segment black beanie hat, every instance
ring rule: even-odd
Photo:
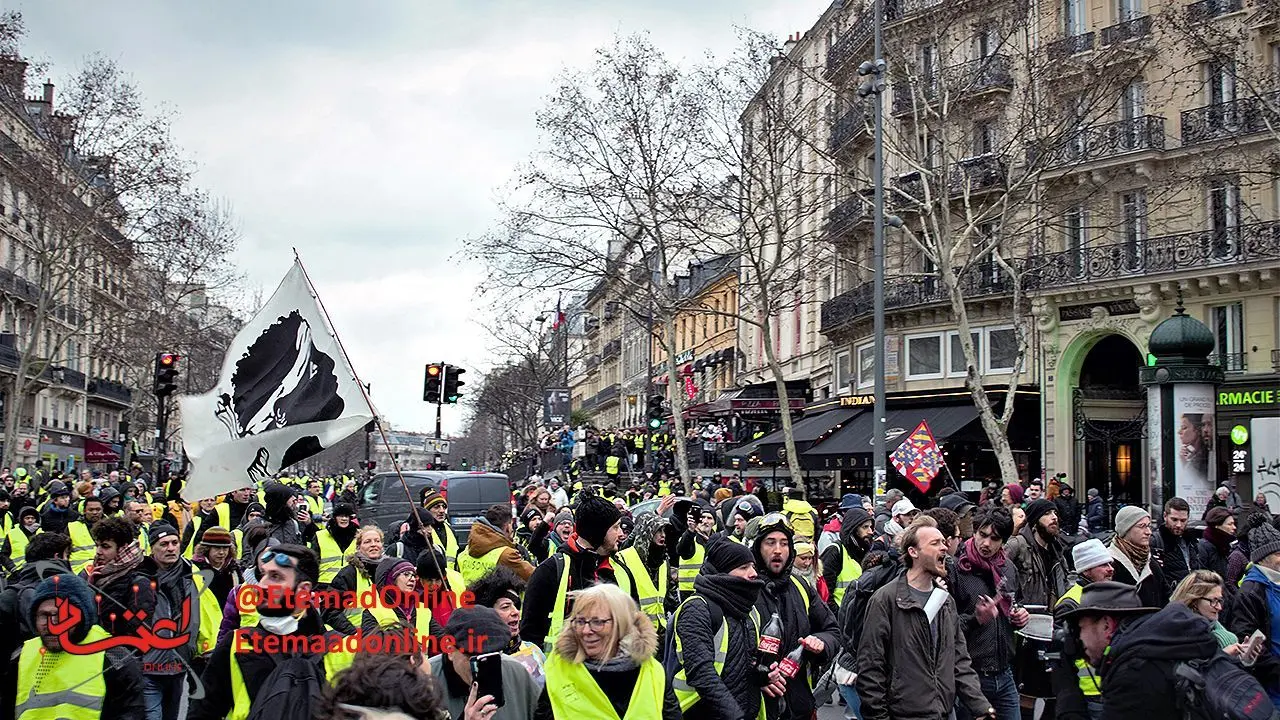
[[[741,566],[754,563],[754,557],[750,548],[743,544],[717,536],[710,541],[707,546],[703,572],[707,574],[725,574]]]
[[[356,514],[354,509],[350,504],[344,503],[336,503],[333,507],[331,515],[334,516],[344,516],[351,517]]]
[[[429,548],[422,551],[417,557],[415,570],[420,579],[435,581],[443,580],[442,572],[446,565],[446,560],[439,550],[435,548]]]
[[[593,547],[601,546],[609,529],[620,520],[621,515],[614,503],[594,495],[588,495],[581,502],[575,512],[576,528],[577,535]]]
[[[1053,501],[1046,499],[1039,499],[1029,504],[1025,509],[1026,518],[1025,525],[1029,527],[1035,527],[1039,519],[1050,512],[1056,512],[1056,506]]]

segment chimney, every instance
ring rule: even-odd
[[[798,32],[788,36],[787,42],[783,45],[783,55],[789,55],[803,35]]]
[[[7,90],[15,97],[22,99],[25,92],[25,74],[28,66],[26,62],[11,58],[0,58],[0,86]]]
[[[54,84],[48,81],[43,84],[43,101],[48,107],[52,112],[54,96]]]

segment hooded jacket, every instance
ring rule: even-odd
[[[179,631],[188,634],[189,641],[176,649],[158,649],[148,650],[143,658],[145,667],[154,668],[146,674],[167,675],[182,675],[195,654],[200,622],[199,597],[193,577],[194,572],[192,562],[180,557],[174,565],[166,569],[160,567],[153,557],[146,557],[138,568],[138,574],[147,578],[155,584],[155,605],[146,622],[152,629],[162,620],[172,620]],[[156,630],[157,635],[164,637],[175,637],[172,632]]]
[[[1262,567],[1254,565],[1246,574],[1232,605],[1227,627],[1241,639],[1247,639],[1255,630],[1259,630],[1271,640],[1250,670],[1273,698],[1280,695],[1280,658],[1275,651],[1277,636],[1274,631],[1278,618],[1273,615],[1269,595],[1276,595],[1276,602],[1280,604],[1280,584],[1270,579]]]
[[[1220,649],[1211,631],[1209,622],[1182,603],[1172,603],[1156,613],[1131,621],[1113,638],[1102,668],[1102,685],[1105,695],[1103,720],[1130,720],[1141,717],[1154,718],[1174,718],[1183,716],[1177,705],[1174,671],[1178,662],[1212,657]]]
[[[473,558],[480,558],[498,548],[505,548],[499,557],[498,564],[512,570],[522,580],[528,580],[534,570],[533,565],[523,559],[519,551],[507,536],[485,519],[482,518],[472,524],[465,552]]]
[[[771,573],[762,555],[760,548],[767,534],[759,531],[760,518],[755,518],[749,524],[746,534],[751,540],[752,552],[761,578],[765,583],[754,606],[762,623],[766,623],[773,613],[777,612],[783,623],[782,653],[788,653],[798,646],[801,638],[812,635],[820,639],[824,645],[823,651],[816,655],[807,651],[803,655],[804,666],[796,678],[786,684],[784,719],[807,720],[815,710],[815,701],[809,684],[803,679],[810,668],[823,666],[832,659],[839,643],[839,630],[835,616],[816,591],[801,582],[803,589],[793,582],[791,571],[794,560],[794,552],[789,553],[784,566],[778,574]],[[790,529],[783,529],[789,541],[793,538]]]
[[[699,700],[684,715],[711,720],[736,720],[756,717],[761,703],[761,683],[756,670],[757,630],[750,613],[764,584],[758,580],[748,580],[724,573],[698,575],[694,582],[695,594],[683,606],[676,618],[675,632],[679,639],[687,683],[698,692]],[[727,627],[728,649],[722,672],[717,674],[714,664],[716,648],[715,635],[721,627],[720,617]]]
[[[839,536],[840,542],[828,548],[821,553],[821,559],[824,579],[828,588],[835,589],[837,585],[837,579],[843,569],[845,552],[861,565],[869,548],[870,537],[865,545],[858,542],[855,532],[856,528],[868,522],[873,522],[871,515],[861,508],[853,508],[845,514],[852,522],[841,521]],[[830,600],[832,612],[838,613],[840,608],[836,606],[833,592]]]
[[[314,531],[314,526],[310,524],[301,528],[289,505],[295,491],[282,483],[276,482],[268,485],[264,492],[264,519],[270,524],[271,529],[268,537],[276,539],[280,544],[296,544],[305,546],[309,545],[309,537]],[[255,566],[254,560],[251,556],[253,548],[242,548],[241,565],[245,567]]]
[[[586,588],[599,582],[617,585],[616,574],[630,572],[620,561],[607,557],[602,557],[591,550],[581,548],[575,533],[551,557],[539,564],[530,577],[525,592],[525,603],[522,609],[520,624],[520,637],[542,648],[551,626],[551,616],[556,604],[561,573],[567,562],[569,572],[568,591]],[[632,599],[639,603],[635,581],[630,581]],[[570,612],[572,607],[571,599],[565,602],[565,613]]]

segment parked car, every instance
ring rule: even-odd
[[[493,504],[512,504],[512,492],[507,475],[497,473],[452,471],[406,471],[402,473],[409,490],[408,497],[396,473],[378,473],[366,484],[361,493],[358,515],[361,524],[374,524],[384,529],[391,538],[398,534],[400,524],[409,517],[412,505],[416,505],[424,489],[430,488],[438,491],[448,499],[450,524],[461,544],[465,544],[471,526]]]

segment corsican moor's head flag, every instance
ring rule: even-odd
[[[187,500],[197,500],[249,486],[333,445],[365,427],[374,416],[300,265],[296,262],[275,293],[237,335],[228,350],[218,384],[206,395],[180,397],[183,445],[193,467],[182,493]]]

